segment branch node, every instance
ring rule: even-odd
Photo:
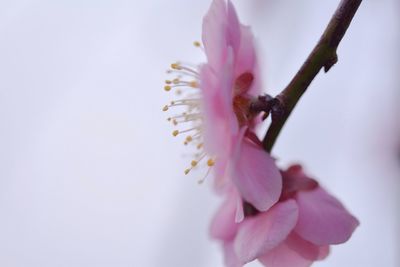
[[[338,61],[338,57],[336,52],[335,50],[329,58],[328,57],[326,63],[324,65],[324,72],[326,73],[330,70],[332,66],[336,64]]]
[[[286,109],[283,101],[277,95],[277,97],[272,99],[271,116],[272,121],[278,121],[282,119],[286,114]]]
[[[252,101],[249,108],[251,112],[256,114],[260,112],[266,112],[268,115],[272,107],[273,102],[273,98],[270,95],[266,94],[264,95],[258,96],[257,98],[252,100]]]

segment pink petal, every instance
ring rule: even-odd
[[[240,197],[238,193],[237,194],[237,203],[236,207],[235,222],[238,223],[242,222],[244,219],[245,218],[244,213],[243,201],[241,197]]]
[[[312,260],[306,259],[294,251],[284,242],[280,245],[267,253],[259,257],[259,261],[265,266],[270,267],[310,267],[313,262]]]
[[[234,54],[238,54],[239,48],[241,44],[241,26],[234,7],[231,2],[232,1],[228,0],[227,3],[227,20],[228,18],[227,24],[228,28],[227,29],[227,44],[233,48],[234,52]]]
[[[216,213],[211,223],[210,229],[210,233],[213,238],[218,239],[224,241],[231,241],[235,236],[238,228],[238,224],[235,221],[236,212],[237,208],[237,199],[240,199],[234,191],[233,191],[228,194],[227,198],[220,207]]]
[[[280,244],[287,237],[294,227],[297,221],[298,209],[295,201],[293,199],[277,204],[269,210],[252,217],[246,218],[240,225],[234,243],[235,252],[239,259],[244,263],[250,262]]]
[[[245,138],[243,140],[234,151],[233,162],[231,172],[232,181],[236,186],[241,195],[245,200],[253,205],[257,209],[261,211],[267,210],[278,201],[282,188],[282,177],[274,161],[269,154]]]
[[[252,33],[250,27],[241,25],[240,28],[240,46],[235,58],[235,78],[242,74],[246,72],[250,72],[255,76],[253,72],[256,66],[256,53],[254,45],[254,38]]]
[[[214,180],[214,188],[217,194],[224,194],[229,188],[231,184],[229,178],[226,174],[226,172],[228,164],[228,156],[220,155],[213,168]]]
[[[283,200],[294,197],[298,191],[306,191],[313,190],[318,187],[318,183],[314,180],[306,176],[306,175],[303,171],[302,167],[299,165],[291,165],[286,171],[282,172],[283,181],[283,185],[282,194],[280,199]]]
[[[232,242],[226,242],[224,245],[224,262],[226,267],[242,267],[243,265],[238,258],[234,251]]]
[[[218,75],[217,79],[220,81],[218,90],[220,101],[220,105],[224,106],[224,111],[226,111],[224,119],[229,126],[232,133],[237,133],[239,129],[237,120],[236,116],[234,112],[233,103],[234,92],[233,91],[234,83],[233,70],[234,62],[233,53],[231,48],[228,48],[228,56],[227,61],[222,70]]]
[[[207,153],[211,155],[218,155],[219,158],[227,158],[231,152],[232,136],[238,134],[238,123],[233,111],[232,100],[232,74],[227,68],[231,68],[233,64],[228,64],[223,68],[228,70],[221,73],[219,77],[216,77],[209,65],[202,66],[200,73],[201,80],[200,87],[203,93],[202,104],[202,108],[204,115],[204,143]]]
[[[330,247],[327,245],[323,246],[320,246],[319,249],[319,254],[317,260],[322,260],[326,258],[329,254],[330,250]]]
[[[227,35],[228,17],[226,4],[224,0],[214,0],[211,5],[208,11],[203,20],[202,33],[202,38],[205,50],[207,56],[208,62],[214,71],[221,69],[226,60],[227,54],[227,41],[226,39]]]
[[[203,24],[202,37],[208,61],[213,70],[217,72],[222,68],[226,61],[228,56],[228,49],[232,48],[235,55],[238,53],[241,41],[241,30],[239,21],[235,9],[230,1],[226,4],[225,0],[214,0],[211,5],[208,12],[203,20]]]
[[[247,127],[242,127],[238,133],[234,134],[235,131],[231,131],[231,132],[227,130],[222,134],[216,131],[217,128],[212,128],[211,124],[211,131],[205,130],[205,139],[204,143],[206,151],[210,154],[217,156],[216,163],[213,169],[215,177],[214,182],[214,188],[217,193],[223,193],[230,190],[231,187],[235,187],[230,176],[231,170],[234,163],[231,159],[232,159],[232,153],[238,149],[238,147],[242,140],[247,129]],[[210,152],[209,147],[209,142],[213,142],[214,146],[213,152]],[[214,133],[214,136],[207,137],[208,135]],[[221,136],[221,138],[213,138],[213,137]],[[218,139],[219,143],[215,143]],[[208,125],[205,125],[206,130]],[[241,198],[239,197],[239,198],[241,202]]]
[[[303,239],[295,233],[293,231],[288,238],[287,237],[286,243],[290,249],[291,249],[296,252],[304,258],[313,261],[320,260],[326,257],[329,253],[329,246],[318,246],[310,242]]]
[[[299,219],[295,229],[299,236],[317,245],[322,245],[337,244],[345,242],[350,238],[354,230],[359,224],[358,220],[348,212],[338,200],[321,188],[317,188],[317,189],[310,191],[299,192],[296,197],[297,202],[299,206]]]

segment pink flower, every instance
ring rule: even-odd
[[[329,245],[343,243],[348,240],[359,223],[357,219],[350,214],[339,201],[319,186],[316,181],[306,176],[299,165],[291,166],[287,171],[282,172],[284,185],[282,194],[279,202],[266,212],[262,212],[250,217],[246,217],[241,223],[235,223],[235,207],[237,200],[237,194],[232,190],[216,215],[211,225],[211,236],[223,242],[226,266],[233,267],[240,266],[257,259],[264,265],[270,267],[308,267],[315,261],[324,259],[329,254]]]
[[[261,87],[257,61],[253,37],[249,27],[242,25],[239,21],[231,2],[223,0],[214,0],[203,21],[203,31],[202,36],[207,62],[196,70],[181,63],[172,64],[172,71],[194,78],[194,81],[185,81],[180,77],[168,82],[165,88],[168,92],[173,86],[182,86],[199,88],[200,92],[195,93],[191,92],[188,98],[173,102],[163,109],[167,110],[172,106],[188,105],[184,113],[170,118],[176,124],[183,122],[192,122],[195,126],[187,130],[174,130],[174,135],[191,131],[196,133],[186,138],[186,143],[195,143],[198,148],[204,148],[205,153],[198,153],[190,168],[185,171],[187,173],[197,166],[207,153],[208,157],[207,165],[215,170],[215,188],[220,192],[226,191],[233,182],[242,199],[252,204],[259,211],[265,211],[278,201],[282,187],[282,179],[279,171],[270,155],[263,150],[260,142],[254,133],[255,127],[259,120],[257,114],[253,114],[249,109],[251,101],[260,93]],[[195,46],[201,46],[199,42]]]

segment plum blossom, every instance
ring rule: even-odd
[[[258,210],[266,211],[278,201],[282,187],[282,178],[273,158],[263,150],[260,142],[254,132],[257,125],[260,121],[257,113],[251,112],[250,106],[261,90],[260,76],[253,36],[249,27],[241,24],[238,19],[235,9],[230,1],[220,0],[214,0],[203,20],[202,36],[203,46],[198,42],[193,43],[205,52],[207,62],[198,66],[193,66],[179,62],[173,63],[169,72],[177,74],[176,78],[166,81],[165,90],[170,92],[174,87],[182,98],[174,101],[164,107],[164,111],[168,111],[171,107],[180,108],[182,112],[168,119],[178,127],[190,124],[189,128],[177,130],[173,132],[174,137],[185,133],[185,145],[193,144],[197,150],[189,168],[185,170],[186,174],[203,163],[208,166],[208,170],[213,169],[215,176],[214,184],[217,192],[225,192],[233,184],[240,197],[253,206]],[[243,217],[239,208],[238,220]],[[242,201],[238,201],[239,206]]]
[[[230,191],[225,201],[215,216],[211,225],[211,233],[212,237],[221,241],[223,245],[226,267],[238,267],[257,259],[266,267],[308,267],[315,261],[322,260],[328,256],[330,245],[343,243],[348,240],[359,223],[357,219],[349,213],[341,203],[319,186],[317,182],[307,176],[299,165],[295,165],[282,172],[283,180],[283,190],[279,202],[267,211],[258,213],[253,216],[249,216],[239,223],[235,223],[235,207],[238,195],[234,190]]]

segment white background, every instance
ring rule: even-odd
[[[176,59],[200,64],[204,59],[202,53],[190,44],[201,37],[201,21],[211,1],[133,1],[78,0],[66,1],[0,1],[0,267],[40,267],[61,266],[84,267],[159,267],[206,267],[223,266],[219,245],[208,238],[208,223],[220,200],[212,194],[207,184],[198,186],[196,175],[184,177],[183,172],[188,163],[181,141],[171,137],[172,128],[165,120],[167,115],[160,110],[170,97],[162,90],[166,67]],[[400,131],[399,83],[400,53],[399,2],[394,0],[372,0],[363,2],[339,49],[339,61],[328,74],[320,73],[300,102],[280,136],[274,152],[281,166],[298,161],[330,191],[336,195],[361,222],[352,239],[346,244],[334,247],[328,259],[314,266],[396,267],[400,265],[399,257]],[[259,44],[265,88],[271,95],[279,92],[296,72],[318,39],[339,1],[300,0],[296,1],[234,0],[241,22],[252,25]]]

